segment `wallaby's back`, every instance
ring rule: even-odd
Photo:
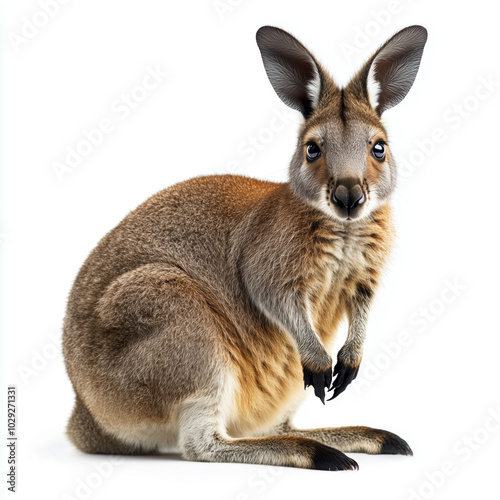
[[[236,269],[232,264],[234,241],[244,216],[255,210],[265,197],[273,192],[283,188],[283,184],[261,181],[247,177],[231,175],[216,175],[196,178],[177,184],[154,195],[129,214],[103,238],[84,263],[76,279],[70,295],[65,323],[64,343],[72,347],[65,351],[67,366],[72,367],[72,357],[78,351],[84,335],[89,335],[88,342],[100,341],[94,335],[100,336],[98,330],[87,328],[88,323],[98,320],[99,312],[98,303],[110,283],[117,277],[147,264],[162,263],[179,267],[217,292],[237,293],[234,282]],[[94,360],[87,360],[91,366]]]

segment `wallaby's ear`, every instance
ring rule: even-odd
[[[406,28],[398,32],[381,47],[364,66],[356,78],[362,81],[355,82],[365,86],[365,94],[374,110],[380,115],[386,110],[398,104],[408,93],[416,77],[423,51],[427,38],[427,30],[421,26],[415,25]]]
[[[259,28],[256,35],[257,43],[261,53],[265,69],[272,85],[277,94],[283,102],[292,108],[298,110],[306,117],[312,114],[319,100],[321,89],[321,70],[310,52],[297,40],[293,36],[281,29],[269,26]]]

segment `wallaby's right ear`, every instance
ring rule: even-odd
[[[321,89],[321,70],[310,52],[296,39],[284,30],[269,26],[259,28],[256,35],[257,43],[261,53],[265,69],[272,85],[277,94],[283,102],[292,108],[298,110],[306,117],[310,116],[314,110],[319,100]]]

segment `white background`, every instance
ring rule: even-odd
[[[498,221],[500,77],[498,15],[494,2],[478,0],[466,7],[451,1],[402,0],[367,2],[222,0],[217,10],[212,0],[182,2],[98,0],[67,0],[43,27],[25,27],[32,19],[43,25],[40,1],[3,1],[3,155],[1,224],[3,365],[1,437],[5,432],[6,384],[18,384],[18,499],[114,498],[207,498],[222,499],[307,498],[401,499],[414,498],[497,498],[500,421],[499,379]],[[415,457],[353,455],[361,471],[338,473],[250,465],[189,463],[176,456],[127,458],[110,465],[109,457],[82,455],[67,440],[63,432],[73,404],[73,393],[60,356],[60,333],[66,299],[76,273],[91,249],[124,215],[156,191],[183,179],[202,174],[236,172],[267,179],[284,180],[294,150],[299,116],[286,110],[268,82],[254,38],[261,24],[279,25],[293,33],[328,67],[339,83],[344,83],[381,43],[406,25],[423,24],[430,32],[417,80],[406,100],[384,116],[402,176],[394,200],[399,241],[369,323],[364,361],[357,381],[340,397],[324,407],[311,395],[295,419],[299,426],[371,425],[397,432],[411,444]],[[75,167],[58,178],[53,167],[104,119],[111,120],[113,130]],[[169,73],[154,90],[136,90],[151,67]],[[141,100],[129,114],[118,101],[131,92]],[[285,113],[282,131],[266,131],[276,113]],[[248,136],[259,137],[258,151],[249,146]],[[2,458],[2,478],[6,471],[6,458]],[[9,495],[3,478],[0,490]]]

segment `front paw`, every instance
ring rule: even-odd
[[[335,398],[343,392],[344,392],[347,387],[356,377],[358,373],[360,363],[355,364],[344,361],[339,354],[339,357],[334,369],[333,375],[336,377],[329,391],[334,390],[332,397],[328,399],[329,401]]]
[[[332,382],[332,370],[331,365],[327,370],[315,371],[317,370],[312,370],[304,365],[303,366],[304,389],[312,385],[314,388],[314,392],[317,397],[325,404],[325,388],[329,388]]]

